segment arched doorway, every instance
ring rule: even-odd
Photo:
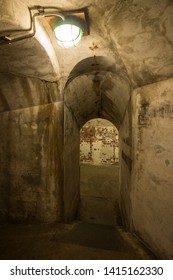
[[[78,212],[78,219],[85,222],[100,224],[111,225],[116,224],[119,217],[119,138],[119,133],[115,126],[110,122],[104,119],[98,118],[89,121],[81,128],[80,133],[80,200]]]
[[[79,63],[74,69],[71,74],[64,90],[64,145],[63,162],[64,166],[63,199],[63,213],[64,221],[73,221],[76,217],[80,199],[80,167],[79,163],[80,151],[80,130],[85,123],[90,120],[96,118],[103,118],[110,121],[112,123],[119,129],[120,129],[129,99],[131,89],[129,80],[125,73],[117,72],[116,73],[114,65],[112,65],[110,61],[105,58],[103,59],[99,57],[97,66],[92,67],[93,58],[89,58]],[[90,68],[85,66],[90,64]]]

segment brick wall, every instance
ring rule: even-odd
[[[95,119],[86,123],[82,128],[80,132],[80,161],[84,163],[101,164],[115,164],[119,162],[119,147],[118,130],[108,121],[101,119]]]

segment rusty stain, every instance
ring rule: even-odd
[[[90,45],[89,49],[94,52],[97,48],[98,50],[98,46],[93,42],[91,46]]]

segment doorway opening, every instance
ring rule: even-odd
[[[119,220],[119,148],[119,133],[115,126],[110,122],[104,119],[99,118],[88,121],[81,129],[80,132],[80,200],[78,212],[78,216],[80,220],[90,223],[109,225],[117,224]]]

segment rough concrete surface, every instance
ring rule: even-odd
[[[84,163],[88,163],[100,165],[106,165],[115,164],[119,162],[119,142],[118,137],[119,139],[118,131],[115,126],[109,122],[103,119],[99,118],[92,120],[88,122],[81,128],[80,133],[80,162]]]
[[[173,129],[173,79],[146,86],[136,91],[136,112],[133,119],[134,123],[136,137],[135,141],[134,150],[135,155],[132,191],[132,212],[134,229],[140,237],[144,239],[153,248],[153,252],[157,252],[158,255],[171,259],[173,258],[173,224],[172,220],[173,208],[173,154],[172,133]]]
[[[84,164],[80,164],[80,201],[78,213],[80,220],[96,224],[114,225],[118,223],[120,218],[119,207],[119,168],[118,164],[116,165],[98,165]]]
[[[0,259],[3,260],[26,260],[30,259],[33,260],[37,259],[42,260],[73,260],[77,259],[92,260],[103,259],[112,260],[120,259],[125,260],[132,259],[152,259],[156,258],[152,254],[145,250],[141,244],[128,233],[119,228],[111,226],[96,225],[78,222],[67,224],[39,224],[31,225],[33,224],[23,225],[20,224],[16,225],[0,225]]]
[[[94,118],[104,118],[114,124],[119,131],[120,147],[120,210],[123,223],[127,229],[139,236],[155,253],[160,258],[173,259],[173,227],[172,218],[173,214],[172,155],[172,122],[173,102],[172,98],[173,56],[173,0],[109,0],[63,0],[26,0],[0,0],[0,156],[0,219],[5,221],[10,220],[38,220],[43,222],[72,221],[75,217],[80,198],[79,147],[79,131],[86,122]],[[89,36],[83,36],[81,43],[75,48],[65,50],[58,45],[50,22],[43,16],[35,20],[36,32],[33,37],[15,42],[11,39],[27,35],[32,26],[29,9],[36,5],[43,5],[34,9],[37,14],[52,5],[62,12],[77,9],[86,8],[89,20]]]

